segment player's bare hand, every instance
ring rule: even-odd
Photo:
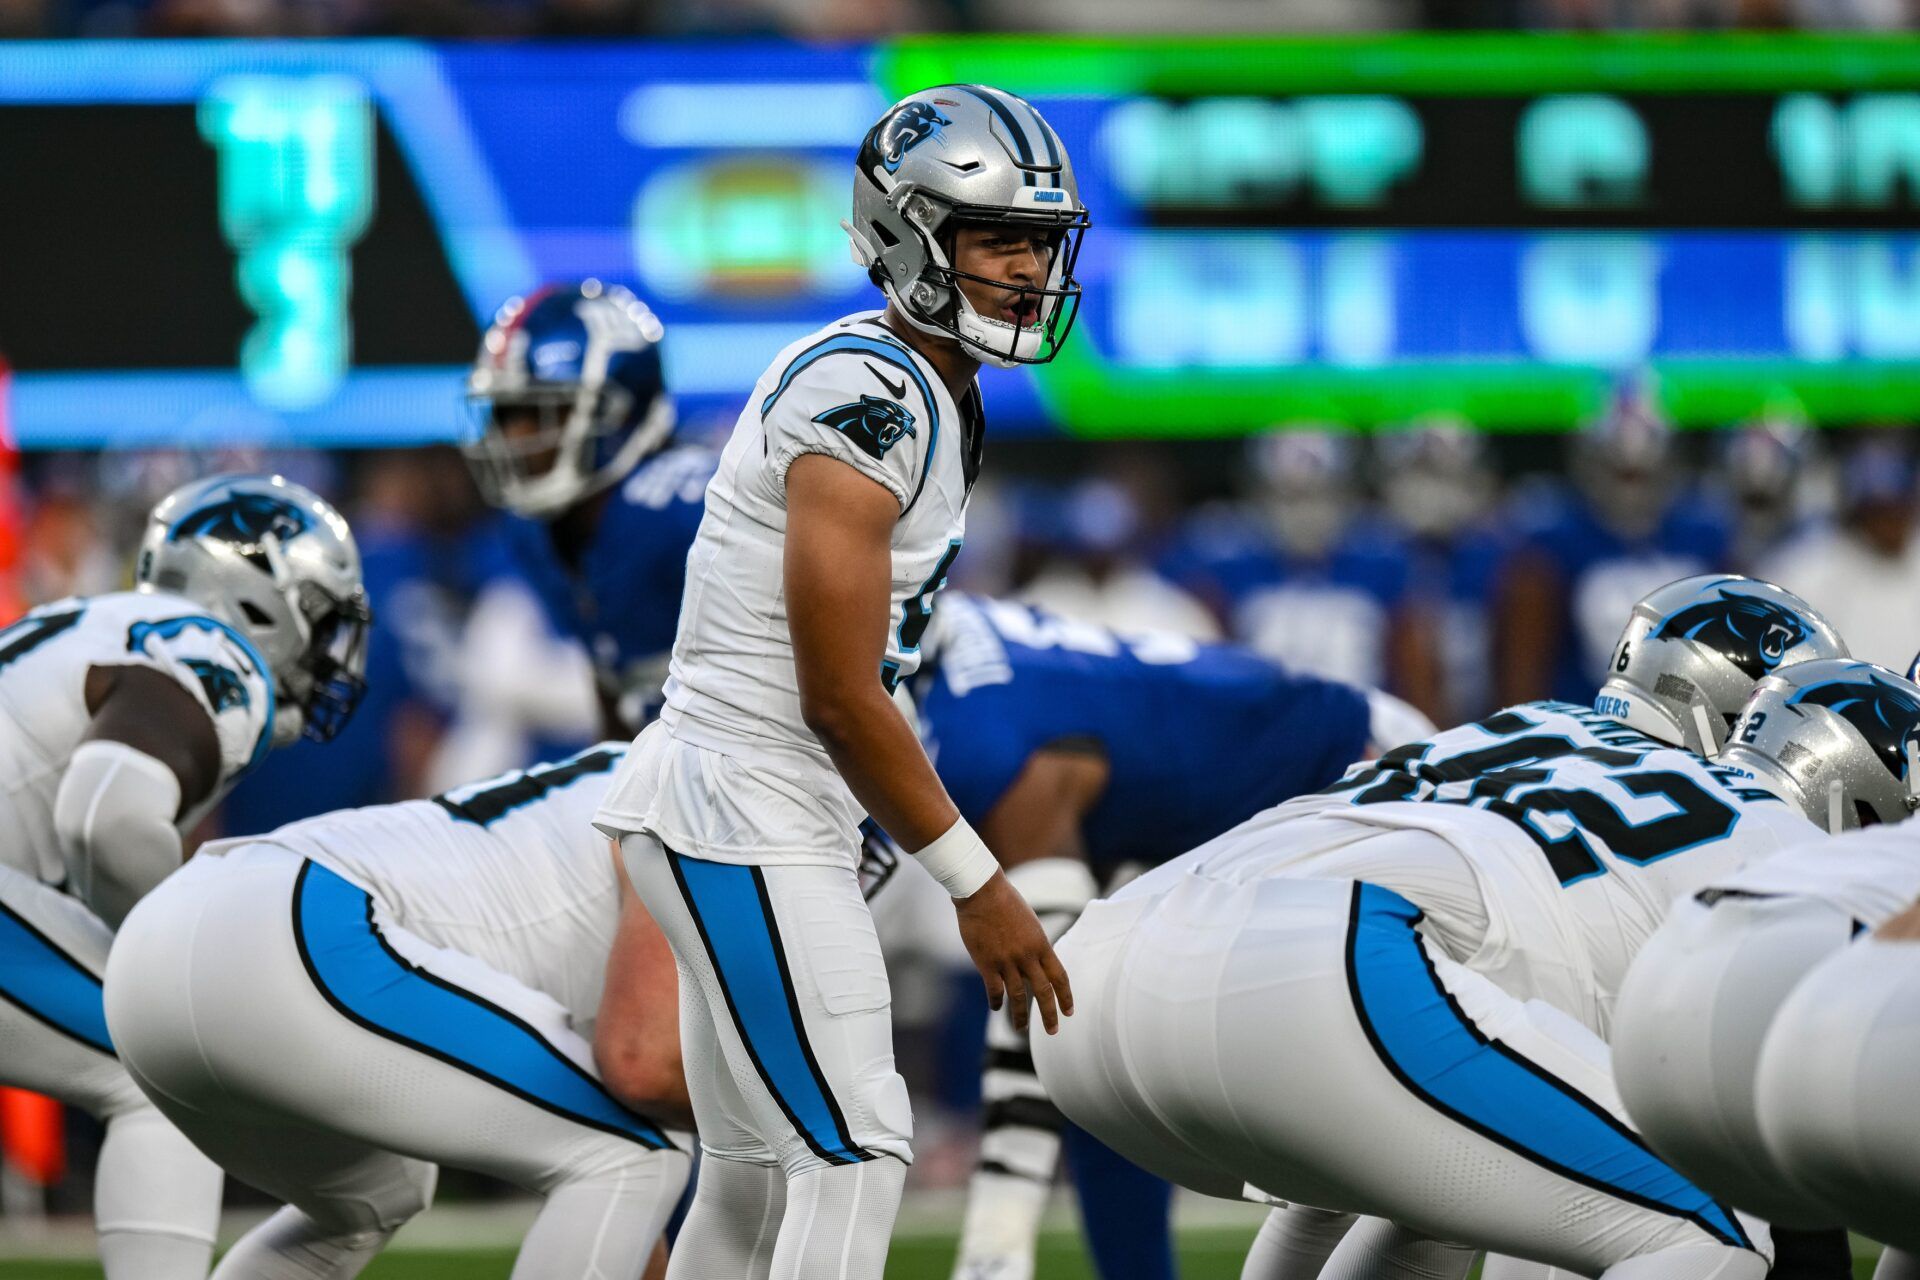
[[[983,978],[991,1008],[998,1010],[1011,999],[1011,1015],[1015,1028],[1025,1031],[1030,1017],[1030,1001],[1039,1005],[1042,1023],[1050,1035],[1057,1031],[1059,1016],[1072,1014],[1073,1004],[1069,981],[1034,913],[1000,871],[972,895],[955,903],[962,940]]]
[[[1916,903],[1885,922],[1874,933],[1875,939],[1912,942],[1920,941],[1920,903]]]

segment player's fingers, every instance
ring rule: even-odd
[[[1002,1007],[1006,992],[1004,984],[999,974],[993,969],[984,967],[980,970],[990,1009],[996,1011]]]
[[[1027,986],[1039,1007],[1041,1021],[1048,1034],[1054,1034],[1058,1027],[1058,1012],[1054,987],[1041,963],[1037,960],[1029,960],[1025,967],[1025,978]]]
[[[1074,1007],[1072,991],[1067,973],[1053,950],[1049,947],[1042,960],[1044,971],[1051,984],[1062,1015],[1071,1016]]]
[[[1010,964],[1005,976],[1007,994],[1011,1005],[1010,1015],[1014,1030],[1024,1032],[1029,1024],[1031,1006],[1025,980],[1017,966]]]

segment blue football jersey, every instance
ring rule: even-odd
[[[1256,521],[1233,511],[1205,513],[1193,521],[1159,565],[1164,574],[1219,609],[1234,640],[1295,669],[1344,680],[1383,687],[1389,684],[1388,639],[1394,616],[1408,597],[1412,564],[1408,540],[1383,523],[1362,518],[1343,531],[1323,556],[1308,558],[1290,553]]]
[[[636,729],[656,712],[677,628],[688,553],[702,518],[706,486],[717,464],[717,456],[703,447],[681,443],[647,457],[616,487],[575,567],[562,562],[547,524],[519,517],[506,516],[507,539],[517,568],[529,582],[559,633],[577,638],[590,652],[601,689],[616,702],[629,729]]]
[[[1361,755],[1369,735],[1366,695],[1350,685],[1293,674],[1241,648],[1198,643],[1172,634],[1119,634],[1020,605],[958,596],[943,600],[935,617],[934,664],[915,679],[913,689],[930,755],[956,804],[970,823],[981,823],[1036,751],[1082,744],[1103,754],[1112,768],[1109,784],[1082,827],[1090,860],[1102,868],[1128,861],[1162,862],[1279,802],[1328,784]]]
[[[1652,530],[1638,539],[1625,539],[1599,518],[1588,502],[1571,490],[1555,486],[1532,495],[1516,504],[1519,545],[1550,563],[1563,586],[1561,644],[1554,669],[1552,698],[1577,704],[1591,701],[1593,688],[1603,679],[1622,625],[1636,602],[1648,592],[1677,579],[1726,567],[1731,529],[1719,507],[1687,495],[1671,504]]]

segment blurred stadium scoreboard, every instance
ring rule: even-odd
[[[427,45],[398,42],[16,44],[0,48],[0,349],[16,368],[10,417],[24,446],[236,440],[353,444],[446,438],[456,420],[460,368],[497,303],[548,278],[595,275],[632,284],[667,320],[669,375],[692,416],[729,416],[773,352],[811,327],[870,302],[842,235],[854,144],[891,98],[956,78],[1000,83],[1033,98],[1066,140],[1095,223],[1081,262],[1088,303],[1067,354],[1042,371],[989,372],[996,431],[1100,436],[1212,435],[1309,418],[1368,425],[1451,410],[1493,429],[1563,428],[1592,413],[1619,372],[1650,365],[1668,410],[1683,422],[1722,422],[1785,402],[1829,422],[1920,417],[1920,42],[1841,37],[1463,37],[1150,41],[928,38],[878,45]]]

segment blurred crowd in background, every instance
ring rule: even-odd
[[[825,38],[863,38],[921,31],[1098,31],[1108,34],[1166,30],[1357,31],[1430,28],[1576,30],[1731,29],[1898,30],[1920,23],[1920,0],[1196,0],[1173,6],[1154,0],[1055,0],[1039,7],[1016,0],[129,0],[0,0],[0,36],[33,37],[398,35],[428,37],[779,35]]]

